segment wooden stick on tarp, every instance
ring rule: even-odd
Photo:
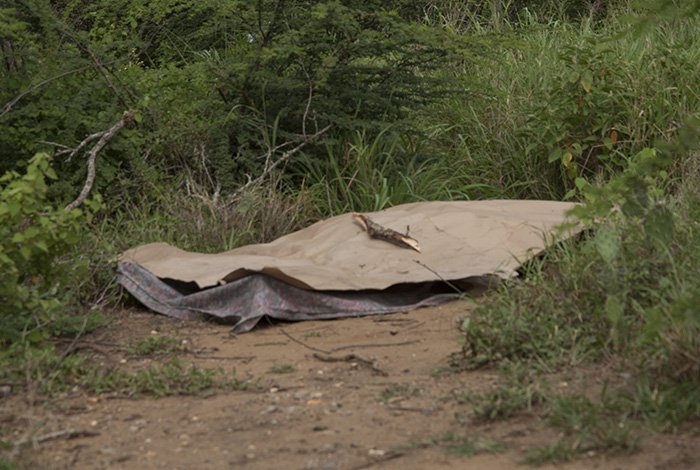
[[[418,241],[413,238],[382,226],[373,221],[368,217],[362,214],[357,213],[353,213],[352,217],[368,234],[370,238],[382,240],[404,248],[412,249],[420,253],[421,251]]]

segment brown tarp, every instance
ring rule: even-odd
[[[365,214],[381,225],[403,233],[407,232],[420,243],[421,253],[370,238],[353,220],[351,214],[340,215],[320,222],[266,244],[251,245],[216,254],[201,254],[184,251],[164,243],[153,243],[129,250],[122,255],[121,261],[139,265],[160,278],[195,283],[202,288],[233,282],[253,273],[261,273],[302,289],[333,291],[379,290],[398,284],[456,280],[492,274],[509,279],[521,264],[541,251],[558,236],[554,228],[566,220],[566,213],[575,204],[549,201],[491,200],[486,201],[422,202],[401,205],[378,212]]]

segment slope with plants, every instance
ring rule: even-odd
[[[113,276],[114,255],[131,246],[156,240],[210,252],[273,239],[320,218],[346,211],[371,211],[415,200],[507,198],[567,199],[584,202],[575,214],[588,228],[582,240],[560,246],[526,269],[526,281],[491,294],[464,324],[464,363],[469,367],[501,367],[514,395],[548,375],[582,363],[608,364],[632,379],[613,384],[604,397],[542,395],[541,400],[516,401],[519,407],[534,407],[563,431],[566,439],[532,458],[568,458],[590,449],[627,447],[601,431],[613,419],[623,430],[628,422],[668,430],[698,416],[695,393],[699,380],[698,331],[698,133],[700,41],[699,2],[657,1],[641,7],[626,2],[494,0],[485,2],[343,1],[318,2],[181,0],[105,2],[20,0],[0,9],[0,187],[0,267],[9,274],[0,281],[1,380],[21,389],[28,376],[44,382],[48,392],[58,376],[66,377],[61,386],[82,386],[99,371],[89,364],[73,362],[73,349],[56,348],[62,337],[82,336],[107,320],[99,312],[122,301]],[[91,198],[71,212],[62,209],[79,194],[88,174],[85,157],[98,139],[84,140],[127,116],[134,117],[98,151]],[[477,409],[498,413],[484,396]],[[588,425],[562,419],[569,412]]]

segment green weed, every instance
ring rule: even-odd
[[[638,426],[630,419],[627,410],[619,406],[619,402],[608,402],[604,399],[597,404],[582,396],[558,397],[552,401],[548,413],[548,423],[556,429],[562,432],[564,436],[556,442],[547,446],[530,450],[526,459],[527,463],[539,465],[550,462],[559,462],[571,460],[584,453],[599,452],[630,452],[636,449],[638,438],[637,430]]]
[[[135,356],[155,356],[169,354],[181,351],[182,347],[180,340],[179,339],[167,336],[150,336],[142,339],[135,343],[127,345],[126,350],[127,354]]]
[[[504,443],[486,436],[471,437],[467,435],[455,433],[451,431],[446,433],[420,442],[409,444],[406,448],[424,448],[438,446],[445,447],[449,454],[465,457],[471,457],[478,454],[485,453],[489,453],[493,454],[505,451],[506,447]]]
[[[184,366],[179,360],[174,359],[160,366],[152,366],[145,369],[133,372],[127,372],[116,369],[103,374],[93,369],[80,380],[82,386],[87,390],[93,393],[111,393],[131,397],[146,395],[157,397],[173,395],[206,395],[211,394],[218,390],[242,390],[247,388],[247,384],[227,374],[222,369],[205,369],[193,365],[188,367]]]
[[[524,460],[525,463],[537,466],[549,463],[557,463],[571,461],[581,454],[577,449],[572,448],[564,442],[558,441],[554,443],[546,446],[531,449],[528,451],[527,456]]]
[[[292,373],[296,371],[296,369],[293,365],[289,364],[274,364],[268,371],[269,373],[276,374],[285,374]]]
[[[4,458],[5,457],[0,456],[0,470],[14,470],[15,466],[9,461]]]
[[[384,389],[381,395],[381,400],[384,402],[388,402],[393,399],[401,398],[405,399],[419,395],[421,391],[419,387],[415,385],[411,384],[392,384]]]
[[[118,368],[104,370],[82,357],[73,354],[64,356],[51,347],[41,348],[18,344],[3,352],[0,361],[4,365],[0,377],[5,382],[13,385],[17,390],[21,390],[22,386],[29,386],[50,397],[77,387],[90,393],[111,393],[129,397],[143,395],[159,397],[177,394],[209,394],[219,390],[243,390],[249,385],[221,369],[211,369],[194,366],[185,366],[179,359],[173,359],[161,365],[154,365],[141,370],[129,371]]]
[[[502,419],[507,419],[525,411],[531,411],[535,408],[547,403],[551,395],[548,385],[543,379],[539,377],[535,370],[530,370],[526,367],[520,367],[519,362],[505,364],[502,368],[502,382],[490,391],[482,393],[467,392],[458,398],[459,402],[473,404],[472,412],[477,420],[484,421],[490,421]]]
[[[484,453],[495,454],[502,453],[506,448],[505,444],[497,440],[487,437],[466,438],[451,440],[448,446],[448,451],[450,454],[464,457],[471,457],[478,454]]]

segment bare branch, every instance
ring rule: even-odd
[[[307,137],[295,147],[283,153],[282,157],[271,163],[272,156],[275,150],[281,147],[289,144],[289,142],[280,145],[274,148],[269,149],[265,156],[266,158],[266,165],[261,175],[254,179],[250,179],[247,183],[238,189],[232,196],[230,205],[236,201],[237,197],[250,187],[260,184],[272,171],[302,149],[309,143],[317,139],[328,131],[333,126],[329,125],[312,135]]]
[[[103,77],[107,85],[121,103],[122,105],[126,106],[128,105],[126,101],[123,96],[119,92],[110,78],[105,66],[91,49],[85,45],[80,45],[83,43],[78,43],[88,54],[98,70]]]
[[[63,149],[64,150],[72,151],[73,149],[74,148],[59,143],[48,141],[37,141],[38,144],[40,144],[52,146]]]
[[[310,107],[312,102],[313,94],[314,89],[313,82],[303,63],[300,63],[301,67],[303,71],[306,76],[309,83],[309,89],[308,96],[305,108],[302,119],[302,133],[305,140],[307,137],[306,128],[306,124]]]
[[[78,197],[65,208],[66,211],[73,210],[82,204],[89,194],[93,186],[96,173],[96,160],[97,154],[107,143],[115,135],[129,122],[132,120],[138,110],[132,110],[128,112],[108,130],[88,136],[76,149],[73,153],[77,152],[77,150],[85,146],[86,141],[94,140],[96,135],[101,134],[99,140],[88,153],[88,172],[85,184]]]
[[[388,242],[403,248],[409,248],[421,253],[421,250],[418,241],[408,235],[408,227],[405,235],[388,228],[381,226],[365,215],[357,213],[353,213],[352,216],[353,220],[359,224],[368,234],[370,238],[377,239]]]
[[[88,136],[82,141],[80,143],[77,147],[70,149],[65,149],[58,152],[55,154],[58,156],[68,153],[70,154],[67,161],[70,161],[74,155],[85,147],[89,143],[97,139],[102,137],[107,131],[101,131],[96,133],[95,133]]]

